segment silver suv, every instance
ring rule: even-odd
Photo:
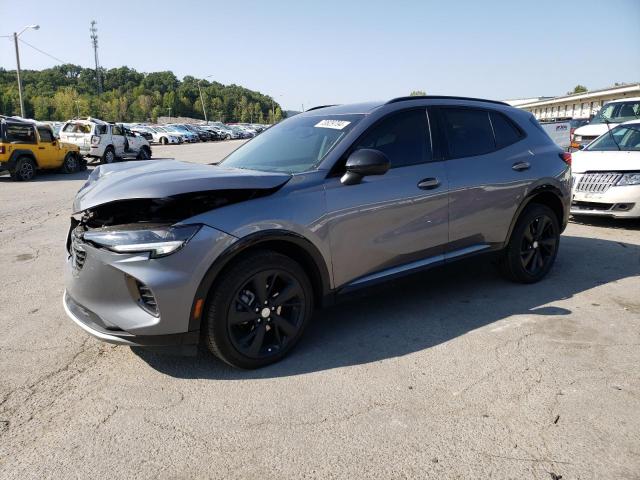
[[[552,142],[530,113],[496,102],[463,97],[402,97],[385,102],[319,107],[285,120],[243,145],[218,165],[200,165],[168,160],[105,165],[95,169],[75,199],[67,249],[65,308],[69,316],[85,330],[99,339],[118,344],[152,346],[192,346],[202,341],[215,356],[236,367],[254,368],[275,362],[287,354],[299,340],[316,306],[331,303],[341,294],[388,279],[479,254],[495,251],[506,277],[528,284],[542,279],[552,267],[569,213],[571,179],[570,156]]]

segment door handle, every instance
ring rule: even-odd
[[[531,165],[527,162],[523,161],[522,162],[518,162],[513,164],[512,167],[513,170],[518,171],[524,171],[529,169]]]
[[[45,147],[38,147],[38,149],[45,149]]]
[[[425,190],[428,190],[437,188],[440,184],[439,180],[436,178],[431,177],[433,178],[426,178],[422,180],[417,184],[418,188]]]

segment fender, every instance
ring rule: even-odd
[[[206,273],[197,290],[193,300],[189,324],[189,331],[200,330],[201,318],[195,318],[195,308],[196,300],[200,298],[206,299],[208,293],[221,271],[239,254],[248,249],[267,242],[280,242],[293,244],[303,250],[318,274],[316,278],[310,278],[314,286],[320,287],[320,291],[316,292],[320,298],[323,305],[330,304],[333,297],[331,287],[329,271],[322,255],[316,246],[302,235],[286,230],[265,230],[248,235],[239,239],[230,246],[215,260]]]
[[[522,212],[533,199],[538,195],[542,193],[551,193],[557,196],[563,206],[563,213],[562,218],[559,219],[562,231],[566,225],[566,221],[568,213],[568,210],[565,206],[564,195],[558,187],[550,184],[542,184],[531,190],[521,202],[512,218],[507,235],[507,236],[503,245],[507,245],[509,242],[516,223]]]
[[[38,163],[36,158],[32,151],[27,149],[17,149],[13,150],[9,158],[8,162],[5,163],[4,166],[7,170],[13,170],[19,158],[23,156],[27,156],[33,159],[38,168]]]

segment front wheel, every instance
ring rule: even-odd
[[[539,204],[532,204],[527,207],[521,215],[517,222],[501,260],[501,268],[506,277],[513,281],[521,283],[534,283],[544,278],[554,264],[559,245],[560,235],[559,223],[555,214],[549,207]]]
[[[305,272],[297,262],[284,255],[269,251],[262,251],[248,255],[223,273],[210,291],[203,332],[205,343],[214,355],[234,367],[250,369],[266,366],[283,358],[298,342],[312,314],[313,306],[313,293],[311,284]]]
[[[62,167],[62,172],[68,174],[74,173],[80,170],[80,162],[78,157],[74,152],[70,152],[65,156]]]
[[[142,147],[144,148],[141,148],[136,158],[139,160],[147,160],[151,158],[151,157],[150,153],[146,147]]]

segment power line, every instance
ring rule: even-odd
[[[42,50],[19,38],[18,40],[22,43],[39,52],[61,63],[61,64],[65,64],[69,63],[54,56]]]

